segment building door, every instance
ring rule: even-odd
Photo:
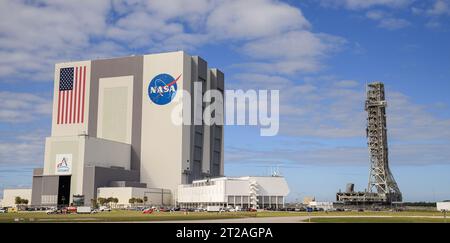
[[[70,188],[71,176],[59,176],[58,193],[58,205],[69,205],[70,201]]]

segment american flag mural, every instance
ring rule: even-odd
[[[86,82],[86,66],[76,66],[72,67],[60,68],[59,88],[58,99],[58,105],[57,124],[73,124],[84,123],[85,90]]]

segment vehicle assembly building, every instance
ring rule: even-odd
[[[351,204],[364,203],[377,203],[388,204],[394,202],[402,202],[402,195],[392,174],[389,167],[386,118],[386,109],[387,103],[385,99],[384,83],[379,82],[367,84],[367,98],[365,104],[365,109],[368,113],[367,122],[367,127],[366,131],[367,135],[370,160],[370,173],[367,191],[361,192],[355,192],[353,183],[348,184],[345,192],[336,193],[337,201]]]
[[[53,111],[51,136],[46,139],[44,168],[34,170],[31,205],[62,205],[72,203],[75,195],[84,197],[84,204],[91,205],[91,200],[97,198],[97,189],[103,187],[127,187],[131,194],[138,188],[151,188],[164,194],[169,190],[172,195],[168,204],[173,204],[176,199],[177,185],[190,183],[194,180],[209,177],[217,177],[223,175],[223,126],[176,124],[172,121],[172,112],[177,106],[185,112],[195,105],[193,95],[187,103],[182,90],[192,93],[195,81],[203,84],[202,96],[209,88],[224,93],[224,75],[219,69],[209,69],[206,61],[199,57],[187,55],[184,51],[99,60],[72,62],[56,64],[54,76]],[[191,113],[191,120],[195,118]]]

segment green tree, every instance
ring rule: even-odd
[[[143,203],[143,199],[139,198],[137,198],[136,201],[138,203]]]
[[[18,196],[16,197],[15,198],[15,204],[18,205],[24,205],[28,204],[29,200],[27,199],[22,199],[22,198]]]
[[[99,197],[97,200],[99,204],[103,206],[105,204],[107,200],[105,198]]]
[[[134,198],[130,198],[129,201],[130,204],[134,204],[136,202],[136,198],[132,197]]]
[[[96,200],[95,199],[91,199],[91,203],[93,208],[98,208],[98,205]]]
[[[22,201],[21,197],[17,196],[16,198],[15,196],[15,204],[20,205]]]
[[[110,207],[111,205],[114,201],[114,198],[113,197],[108,197],[106,200],[106,202]]]
[[[144,203],[146,204],[148,202],[148,198],[149,197],[145,196],[143,198]]]

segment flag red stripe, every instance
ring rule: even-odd
[[[72,93],[73,88],[72,90],[68,91],[69,97],[69,109],[68,114],[69,112],[69,118],[68,123],[71,124],[72,122],[72,109],[73,105],[72,100],[72,95],[73,91]]]
[[[60,105],[61,91],[59,91],[58,94],[58,105],[57,120],[57,124],[61,123],[60,122]],[[59,87],[58,88],[59,90]]]
[[[68,98],[69,96],[67,91],[63,91],[65,92],[66,103],[65,106],[66,104],[65,109],[65,122],[63,123],[67,124],[68,122],[68,111],[69,109],[68,104],[69,104],[68,100],[69,102]]]
[[[60,123],[63,124],[64,124],[64,106],[65,96],[65,92],[63,91],[61,91],[61,97],[62,95],[61,102],[61,118]]]
[[[72,123],[76,123],[76,106],[77,90],[78,83],[77,80],[77,74],[75,70],[74,74],[75,73],[74,83],[73,96],[72,103],[73,101],[73,112]],[[78,68],[74,69],[77,70],[77,69]]]
[[[83,88],[82,105],[82,112],[81,117],[82,115],[81,122],[84,123],[84,110],[85,106],[84,108],[85,98],[85,90],[86,74],[86,66],[84,66],[83,69]]]

